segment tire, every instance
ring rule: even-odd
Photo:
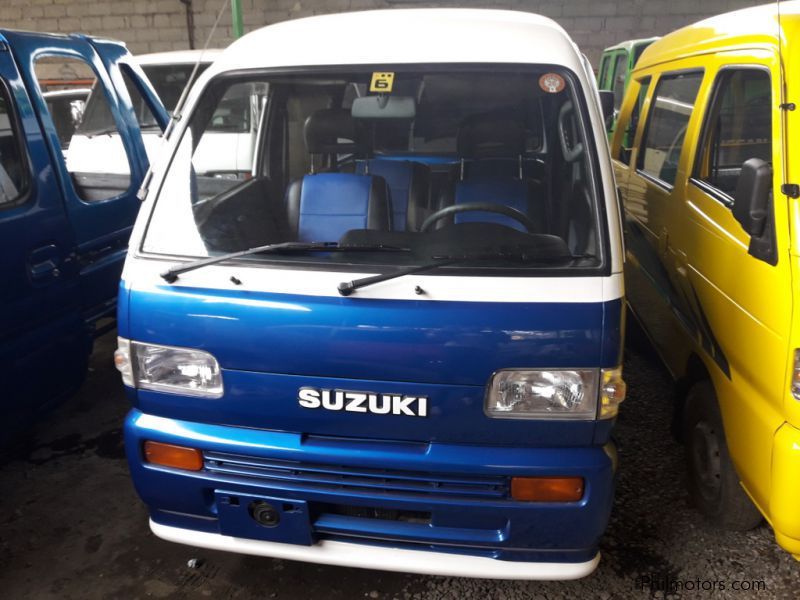
[[[731,461],[726,442],[721,415],[712,384],[708,381],[702,381],[693,385],[688,394],[684,414],[684,434],[688,476],[688,490],[692,503],[712,524],[721,529],[736,531],[747,531],[759,525],[762,520],[761,514],[741,487],[739,478]]]

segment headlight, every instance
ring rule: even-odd
[[[213,356],[205,351],[128,341],[119,337],[117,350],[115,354],[115,364],[122,374],[123,382],[136,388],[187,395],[217,398],[223,396],[223,384],[219,364]]]
[[[619,403],[624,399],[625,388],[620,369],[581,369],[569,370],[554,369],[550,370],[503,370],[494,374],[488,388],[484,410],[488,416],[496,418],[587,420],[611,418],[617,414]]]
[[[505,418],[570,419],[587,420],[596,418],[597,409],[598,369],[586,370],[506,370],[495,373],[490,384],[486,402],[486,411],[489,416]]]

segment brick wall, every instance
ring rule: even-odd
[[[315,14],[377,8],[448,6],[504,8],[536,12],[553,18],[563,26],[595,64],[602,48],[623,40],[662,34],[710,15],[762,3],[766,0],[561,0],[470,0],[433,2],[409,0],[242,0],[245,31],[279,21]],[[181,0],[0,0],[0,26],[7,28],[62,32],[78,31],[125,40],[133,53],[140,53],[189,48],[185,7]],[[224,0],[192,0],[196,44],[202,46]],[[222,47],[231,41],[230,15],[226,13],[212,41],[212,46]]]

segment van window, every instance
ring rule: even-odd
[[[704,137],[695,168],[694,176],[731,197],[735,191],[742,164],[750,158],[757,158],[772,163],[772,128],[771,115],[772,109],[770,77],[766,71],[755,69],[732,69],[721,72],[715,85],[714,104],[708,114],[704,130]]]
[[[44,56],[36,59],[35,73],[42,92],[70,89],[76,87],[91,88],[90,94],[80,121],[68,141],[62,140],[60,144],[77,196],[86,201],[98,201],[116,197],[128,190],[130,186],[130,161],[119,132],[115,118],[103,85],[97,77],[92,67],[82,59],[58,56]],[[55,124],[58,115],[50,115]]]
[[[130,72],[126,65],[121,65],[120,71],[131,101],[140,129],[144,131],[149,130],[160,130],[157,120],[148,103],[140,91]]]
[[[613,84],[614,98],[614,106],[617,111],[620,108],[624,94],[625,88],[625,83],[628,72],[628,58],[627,53],[624,52],[617,55],[614,71],[614,80]]]
[[[607,89],[607,84],[608,68],[611,63],[612,59],[610,55],[605,55],[602,59],[599,78],[599,89]]]
[[[662,76],[659,80],[649,110],[642,144],[637,161],[637,168],[643,172],[670,186],[674,184],[681,152],[688,124],[703,76],[701,71],[676,75]]]
[[[597,207],[593,145],[586,138],[586,105],[568,72],[551,68],[486,66],[465,69],[462,65],[397,68],[390,94],[369,91],[374,74],[369,67],[330,68],[325,70],[221,75],[210,81],[194,108],[164,178],[143,243],[144,252],[200,257],[276,243],[295,242],[368,246],[376,251],[271,253],[251,259],[298,263],[416,265],[437,257],[478,253],[489,257],[474,262],[484,268],[519,269],[600,268],[602,232]],[[523,258],[514,258],[519,248],[527,248]],[[236,117],[228,128],[225,113]]]
[[[154,88],[166,110],[171,113],[175,108],[195,68],[194,62],[184,64],[145,64],[140,66]],[[203,73],[210,63],[202,63],[197,66],[196,79]]]
[[[643,44],[636,45],[633,49],[633,61],[634,67],[644,50],[648,47],[649,43],[641,43]]]
[[[632,150],[643,104],[648,92],[650,81],[650,77],[646,77],[641,80],[635,82],[631,85],[639,85],[639,90],[637,100],[632,109],[627,123],[623,123],[624,131],[621,144],[618,152],[617,159],[626,164],[630,162]]]
[[[27,180],[18,131],[5,86],[0,86],[0,209],[13,207],[27,189]]]

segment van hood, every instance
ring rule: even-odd
[[[551,421],[533,426],[529,420],[489,419],[482,413],[486,386],[495,370],[514,368],[592,368],[617,366],[620,358],[622,300],[587,303],[465,302],[421,300],[390,300],[245,292],[156,286],[127,292],[128,326],[121,325],[121,335],[143,342],[202,349],[214,355],[222,368],[225,391],[223,399],[203,400],[141,390],[137,392],[139,407],[147,413],[189,420],[340,436],[395,437],[399,439],[493,441],[530,443],[531,432],[541,427],[542,440],[557,446],[573,442],[562,427],[577,428],[576,423]],[[402,407],[393,414],[361,414],[310,409],[300,403],[303,389],[336,390],[427,398],[424,415],[412,415]],[[583,443],[591,443],[593,422],[585,422]],[[411,402],[411,411],[419,413],[419,402]]]

